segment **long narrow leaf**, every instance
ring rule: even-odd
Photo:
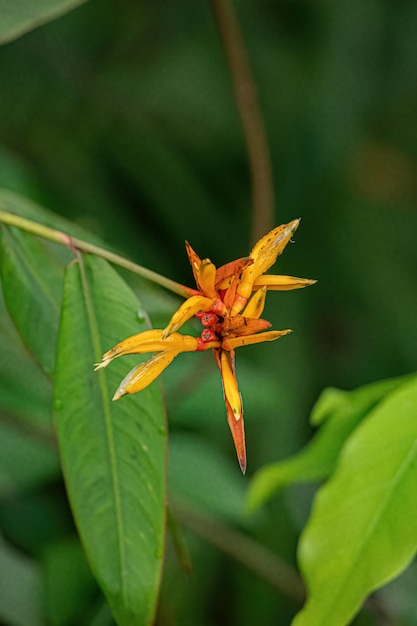
[[[0,0],[0,12],[1,16],[0,25],[0,44],[13,40],[36,27],[51,20],[56,18],[83,3],[86,0],[38,0],[34,2],[31,0]]]
[[[368,594],[397,575],[409,564],[417,549],[417,532],[415,520],[417,485],[417,380],[410,381],[388,396],[386,400],[377,406],[346,443],[334,476],[318,493],[312,515],[301,539],[299,554],[300,563],[308,588],[308,602],[293,622],[293,626],[342,626],[347,625]]]
[[[0,344],[1,348],[0,369],[0,413],[4,418],[8,416],[20,424],[38,427],[45,433],[53,435],[52,412],[53,386],[50,379],[42,372],[28,352],[24,347],[15,327],[6,309],[4,301],[0,290]]]
[[[53,374],[59,319],[60,304],[62,295],[63,269],[49,251],[45,243],[30,235],[2,226],[0,230],[0,272],[5,300],[10,314],[24,342],[46,373]]]
[[[281,489],[288,485],[295,483],[318,481],[328,477],[333,471],[344,443],[358,425],[374,407],[390,393],[410,378],[406,376],[376,382],[351,391],[344,391],[333,388],[328,388],[323,391],[313,409],[310,420],[313,425],[320,425],[320,429],[310,442],[301,450],[287,459],[264,466],[255,474],[250,484],[248,495],[248,509],[253,511],[264,503]]]
[[[108,264],[100,259],[87,257],[84,261],[70,265],[66,276],[57,361],[55,403],[57,428],[66,483],[76,522],[93,571],[107,598],[119,626],[150,623],[154,614],[161,572],[164,541],[165,499],[165,459],[166,437],[165,416],[157,383],[140,393],[112,403],[111,398],[121,379],[138,359],[130,357],[113,364],[105,371],[93,372],[93,365],[103,352],[125,337],[145,329],[144,322],[139,323],[137,313],[140,305],[128,286]]]

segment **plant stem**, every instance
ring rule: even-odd
[[[240,115],[247,148],[252,184],[252,209],[253,213],[251,237],[253,244],[274,226],[274,195],[270,157],[264,125],[259,105],[256,87],[248,60],[243,39],[231,0],[211,0],[212,8],[216,19],[231,73],[236,101]]]
[[[189,505],[185,500],[170,500],[171,510],[181,523],[203,539],[210,543],[223,552],[244,565],[282,593],[301,604],[305,598],[305,591],[300,577],[296,569],[272,553],[258,542],[236,529],[230,527]]]
[[[130,271],[183,297],[187,298],[194,293],[194,290],[186,287],[159,274],[140,265],[136,264],[121,256],[110,251],[88,242],[71,236],[63,232],[22,217],[12,213],[0,210],[0,223],[15,227],[35,235],[59,244],[64,245],[74,251],[78,250],[83,253],[92,254]]]

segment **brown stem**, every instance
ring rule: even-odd
[[[236,101],[239,111],[245,137],[251,175],[252,187],[252,228],[251,237],[253,244],[274,226],[274,197],[271,162],[264,125],[259,105],[256,87],[249,64],[243,40],[231,0],[211,0],[212,7],[218,26],[231,73]]]

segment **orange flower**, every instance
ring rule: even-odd
[[[114,358],[129,354],[155,353],[150,359],[134,368],[123,380],[114,394],[113,401],[124,395],[139,392],[148,385],[182,352],[195,352],[212,349],[220,372],[228,421],[242,472],[246,472],[246,455],[242,401],[236,377],[235,364],[235,349],[241,346],[275,340],[291,332],[289,329],[280,331],[267,330],[272,324],[261,318],[268,290],[285,290],[301,288],[315,283],[317,281],[287,276],[278,276],[265,274],[283,251],[299,224],[298,219],[274,229],[256,244],[249,255],[218,268],[208,259],[201,260],[186,241],[186,247],[197,288],[189,290],[190,295],[177,310],[164,330],[149,330],[126,339],[104,354],[101,363],[96,365],[96,369],[106,367]],[[199,338],[175,332],[188,320],[196,316],[204,327]]]

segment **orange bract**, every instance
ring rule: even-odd
[[[228,420],[242,473],[246,472],[246,455],[242,401],[236,377],[234,350],[239,347],[266,341],[273,341],[291,332],[289,329],[280,331],[269,331],[271,323],[261,318],[268,290],[283,290],[298,289],[315,283],[317,281],[287,276],[277,276],[263,274],[273,265],[288,243],[301,221],[297,219],[289,223],[279,226],[263,237],[253,248],[250,255],[228,263],[217,269],[209,259],[200,259],[187,241],[186,248],[197,287],[177,310],[164,330],[151,330],[129,337],[104,354],[101,363],[96,365],[96,369],[106,367],[114,358],[129,354],[156,353],[147,361],[134,368],[121,383],[112,399],[116,400],[124,395],[140,391],[152,382],[174,359],[180,352],[196,352],[212,349],[220,372]],[[199,338],[175,332],[193,316],[199,319],[204,327]]]

